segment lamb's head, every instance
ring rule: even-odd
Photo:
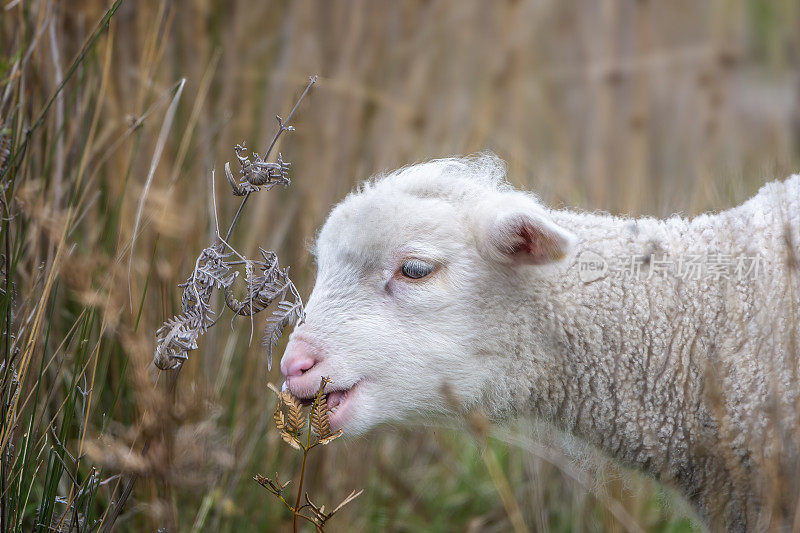
[[[532,276],[548,276],[569,252],[574,236],[554,223],[533,196],[513,190],[504,180],[504,165],[492,156],[466,160],[440,160],[409,167],[366,184],[334,208],[320,232],[315,247],[318,271],[315,286],[307,304],[305,321],[293,333],[280,365],[290,391],[302,398],[311,398],[323,375],[330,378],[328,403],[334,408],[330,423],[350,434],[360,433],[378,423],[452,414],[453,397],[464,409],[497,396],[509,373],[525,372],[514,368],[510,340],[501,323],[513,318],[512,303],[519,298],[519,283],[528,283]]]

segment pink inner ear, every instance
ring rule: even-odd
[[[528,264],[540,265],[549,263],[563,258],[565,254],[564,247],[566,243],[560,236],[537,226],[526,220],[520,220],[517,224],[517,238],[513,244],[512,253],[516,260]]]

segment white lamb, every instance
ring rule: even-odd
[[[333,210],[316,240],[317,277],[304,323],[295,330],[280,365],[289,389],[297,396],[309,398],[324,375],[332,379],[328,404],[334,407],[331,423],[355,435],[383,422],[454,416],[444,385],[448,383],[465,410],[480,409],[496,421],[522,415],[538,417],[580,437],[623,462],[678,487],[710,525],[735,530],[761,528],[776,504],[767,494],[769,474],[797,446],[800,291],[800,175],[765,185],[753,199],[733,209],[696,218],[638,219],[547,209],[532,195],[514,190],[505,181],[503,163],[490,155],[471,159],[445,159],[411,166],[365,184]],[[797,491],[786,500],[797,503]]]

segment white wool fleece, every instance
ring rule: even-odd
[[[707,521],[736,531],[754,527],[760,504],[759,488],[778,428],[797,430],[800,273],[795,265],[800,257],[800,175],[766,185],[746,204],[720,213],[693,218],[635,219],[548,209],[531,194],[516,191],[505,182],[503,163],[490,155],[471,159],[447,159],[411,166],[365,184],[333,210],[319,234],[315,250],[319,269],[304,321],[289,343],[303,342],[313,350],[315,366],[287,384],[296,395],[308,396],[322,375],[331,377],[337,390],[349,390],[336,423],[353,435],[380,423],[452,416],[453,408],[443,389],[447,383],[465,410],[478,408],[497,420],[523,415],[543,419],[582,438],[623,462],[677,486]],[[431,266],[430,274],[415,280],[403,274],[409,259]]]

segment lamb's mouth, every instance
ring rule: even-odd
[[[351,408],[353,394],[359,382],[346,389],[337,389],[331,390],[326,393],[327,399],[327,405],[331,426],[335,429],[341,428],[343,423],[346,419],[347,413]],[[314,402],[314,397],[302,397],[301,400],[304,406],[309,406]]]
[[[349,397],[349,395],[352,389],[341,391],[334,391],[328,394],[327,399],[327,405],[330,415],[335,415],[339,410],[339,408],[344,406]]]

